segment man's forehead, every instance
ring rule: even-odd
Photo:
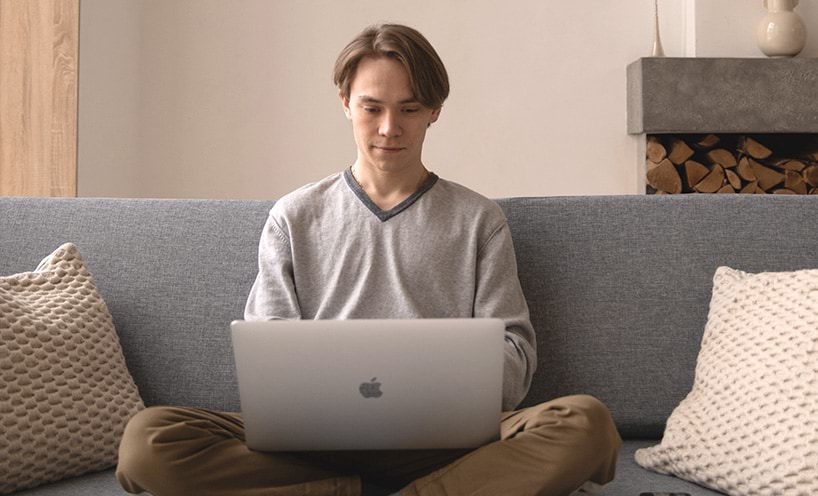
[[[350,99],[357,102],[364,103],[401,104],[417,102],[417,98],[412,89],[408,73],[401,63],[388,57],[364,57],[356,69],[350,85]]]

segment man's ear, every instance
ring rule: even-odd
[[[429,125],[430,127],[431,123],[435,123],[439,118],[442,110],[442,106],[435,109],[433,110],[430,117]]]
[[[341,99],[345,115],[346,115],[347,119],[351,120],[351,115],[349,103],[349,99],[345,96],[342,90],[339,90],[339,98]]]

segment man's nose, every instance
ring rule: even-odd
[[[383,112],[383,118],[380,124],[379,133],[381,136],[388,137],[397,137],[401,135],[402,131],[399,115],[393,112]]]

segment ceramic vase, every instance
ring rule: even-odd
[[[792,11],[798,4],[800,0],[763,0],[763,5],[769,11],[760,21],[757,28],[757,40],[759,47],[764,54],[770,57],[794,57],[805,47],[807,34],[805,25],[799,15]]]
[[[665,55],[661,41],[659,30],[658,5],[658,0],[655,0],[654,26],[654,30],[653,45],[651,55],[654,57],[664,57]]]

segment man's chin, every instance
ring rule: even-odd
[[[371,166],[379,171],[389,173],[405,170],[409,167],[405,160],[402,160],[398,157],[391,158],[389,157],[372,157],[369,162]]]

